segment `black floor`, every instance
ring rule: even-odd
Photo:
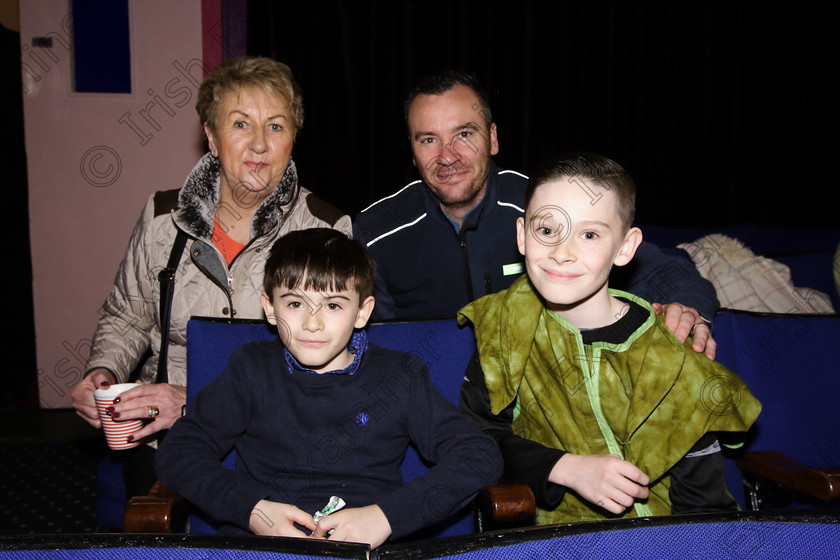
[[[0,535],[92,533],[100,531],[94,511],[96,488],[96,468],[106,450],[102,434],[85,423],[71,410],[49,410],[30,405],[0,407]]]

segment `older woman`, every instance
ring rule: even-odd
[[[85,379],[73,390],[73,404],[78,414],[93,426],[100,427],[92,391],[104,384],[124,382],[141,362],[140,379],[143,384],[123,394],[110,413],[116,419],[153,418],[134,438],[145,438],[170,427],[181,416],[186,399],[186,322],[194,315],[234,318],[262,318],[263,312],[260,301],[264,263],[273,241],[290,230],[327,226],[351,235],[350,219],[300,186],[291,155],[294,139],[304,120],[301,93],[288,66],[267,58],[245,57],[221,63],[199,88],[197,108],[211,151],[200,159],[177,194],[177,207],[170,212],[162,192],[150,198],[136,225],[112,291],[102,308]],[[160,287],[157,273],[166,266],[179,230],[187,242],[177,263],[168,333],[166,368],[169,383],[154,383],[161,355]],[[153,448],[143,445],[120,454],[128,454],[126,483],[129,494],[145,493],[155,480],[151,466]]]

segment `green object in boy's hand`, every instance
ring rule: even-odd
[[[344,507],[346,504],[342,498],[336,496],[332,496],[328,503],[325,507],[318,511],[313,515],[313,519],[316,524],[320,519],[337,511]]]

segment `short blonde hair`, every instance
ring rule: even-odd
[[[281,95],[288,103],[295,131],[302,128],[304,119],[303,100],[300,88],[294,79],[291,69],[285,64],[266,57],[240,57],[221,62],[201,84],[199,88],[196,109],[203,124],[209,125],[215,131],[218,110],[222,99],[228,91],[239,91],[245,87],[253,86],[258,87],[270,95]]]

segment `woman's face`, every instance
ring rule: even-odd
[[[221,197],[235,201],[242,207],[254,207],[272,192],[279,183],[289,163],[296,131],[287,101],[280,95],[271,95],[257,87],[246,87],[238,91],[228,91],[222,99],[218,109],[215,127],[204,126],[211,152],[220,160]]]

